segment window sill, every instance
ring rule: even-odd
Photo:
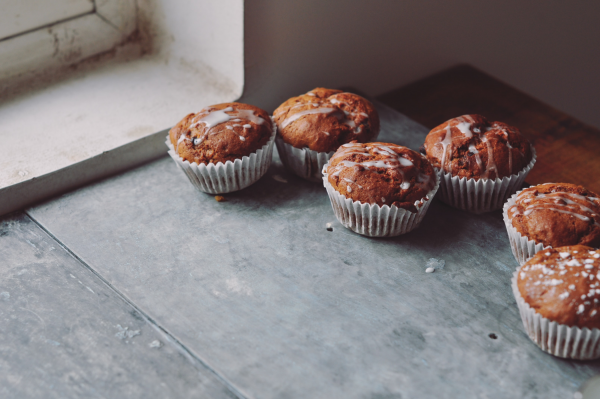
[[[140,45],[130,43],[61,72],[67,79],[23,89],[20,94],[0,99],[0,215],[20,209],[39,201],[166,154],[164,139],[168,129],[187,114],[208,104],[232,101],[241,96],[243,87],[243,3],[237,1],[232,5],[202,1],[193,6],[200,9],[210,4],[214,8],[201,25],[197,20],[201,12],[187,9],[184,3],[177,3],[179,7],[152,8],[154,52],[140,57]],[[222,39],[218,48],[213,45],[210,34],[217,31]]]

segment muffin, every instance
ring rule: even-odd
[[[448,121],[430,131],[426,138],[423,149],[433,166],[441,172],[441,187],[442,199],[451,206],[478,213],[500,209],[507,198],[518,190],[535,162],[535,152],[529,141],[516,128],[500,122],[491,123],[481,115],[464,115]]]
[[[202,191],[214,194],[225,193],[240,190],[257,181],[266,171],[271,163],[272,151],[276,128],[267,112],[251,105],[239,103],[224,103],[206,107],[197,113],[189,114],[170,130],[167,142],[169,153],[195,186]]]
[[[504,218],[514,256],[520,264],[544,248],[574,245],[585,245],[593,247],[600,247],[600,197],[596,194],[581,186],[565,183],[547,183],[525,189],[514,195],[507,202],[504,207]]]
[[[512,287],[526,331],[531,339],[543,350],[556,356],[577,359],[594,359],[600,357],[600,278],[600,252],[588,246],[575,245],[547,249],[538,253],[517,270],[513,276]]]
[[[278,127],[279,131],[276,142],[279,153],[283,163],[297,175],[308,180],[317,181],[321,180],[321,171],[323,166],[331,156],[341,145],[352,141],[365,142],[374,140],[379,133],[380,125],[378,113],[369,101],[358,95],[337,90],[321,88],[317,88],[307,93],[287,100],[274,111],[273,118]]]
[[[323,168],[323,181],[329,195],[335,215],[344,226],[360,234],[371,236],[393,236],[406,233],[417,227],[424,216],[439,185],[437,174],[428,160],[420,154],[408,148],[399,145],[387,143],[364,143],[352,142],[341,146]]]

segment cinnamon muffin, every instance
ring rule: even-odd
[[[460,178],[481,179],[493,179],[507,177],[517,173],[527,166],[532,159],[532,148],[530,142],[522,135],[518,129],[501,122],[490,122],[484,117],[480,115],[464,115],[448,121],[431,130],[426,138],[424,146],[427,157],[436,168]]]
[[[581,245],[549,248],[539,252],[516,271],[512,281],[513,292],[526,330],[530,338],[543,350],[557,356],[584,360],[600,358],[600,313],[600,251]]]
[[[380,127],[378,114],[374,107],[369,101],[358,95],[337,90],[322,88],[317,88],[302,95],[291,98],[279,106],[274,112],[273,116],[283,141],[297,148],[307,148],[314,151],[321,152],[335,151],[340,145],[352,141],[367,142],[377,137]]]
[[[347,198],[364,203],[393,206],[415,212],[429,192],[434,188],[436,181],[435,171],[429,161],[420,154],[406,147],[388,143],[359,143],[353,142],[341,146],[331,158],[326,170],[328,181],[335,190]]]
[[[272,136],[272,122],[267,112],[261,109],[251,105],[233,102],[214,105],[204,108],[197,113],[189,114],[170,130],[169,136],[176,153],[182,158],[192,163],[204,164],[234,161],[255,152],[266,144]]]
[[[506,215],[510,224],[524,237],[546,247],[557,247],[580,244],[595,247],[600,247],[600,197],[596,194],[581,186],[565,183],[547,183],[528,188],[520,192],[507,208]]]

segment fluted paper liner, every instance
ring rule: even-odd
[[[299,149],[285,142],[279,134],[276,138],[276,144],[278,152],[283,164],[294,173],[298,176],[307,180],[315,182],[320,182],[322,178],[322,171],[324,166],[336,151],[326,152],[319,152],[311,150],[308,148]],[[379,133],[370,140],[375,142]]]
[[[528,260],[536,254],[536,253],[548,248],[553,248],[550,246],[544,247],[542,243],[538,243],[522,235],[518,231],[512,224],[511,220],[508,216],[508,209],[514,205],[515,205],[517,196],[524,190],[521,190],[512,195],[504,205],[503,210],[503,216],[513,254],[519,265],[523,265]]]
[[[520,266],[515,272],[512,278],[512,288],[526,332],[532,341],[533,341],[544,351],[558,357],[582,360],[590,360],[600,358],[600,330],[596,328],[591,329],[587,328],[572,327],[552,321],[543,317],[539,314],[525,302],[520,293],[517,286],[517,278],[521,268]]]
[[[326,152],[319,152],[311,150],[307,148],[299,149],[287,143],[280,136],[276,136],[276,144],[280,158],[285,166],[298,176],[307,180],[317,182],[322,180],[321,172],[323,167],[329,160],[336,151]]]
[[[536,161],[536,151],[532,146],[532,159],[528,165],[518,173],[507,177],[493,179],[484,179],[460,178],[442,170],[441,175],[440,193],[442,201],[454,207],[474,213],[483,213],[501,209],[506,200],[519,189],[521,188],[527,175],[533,167]]]
[[[327,171],[328,163],[323,168],[322,175],[323,183],[329,196],[335,216],[343,226],[359,234],[372,237],[390,237],[407,233],[418,227],[426,213],[440,185],[439,175],[435,174],[436,182],[434,187],[425,197],[418,201],[416,213],[393,205],[392,206],[363,203],[346,197],[335,190],[329,182]]]
[[[233,192],[246,188],[260,179],[267,172],[272,160],[272,151],[277,129],[275,122],[272,120],[272,134],[267,143],[261,148],[247,156],[232,161],[205,164],[191,163],[178,155],[168,135],[166,139],[166,144],[169,148],[168,153],[179,167],[186,175],[191,183],[197,188],[202,191],[211,194],[221,194]]]

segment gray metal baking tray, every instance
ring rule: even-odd
[[[500,211],[478,216],[460,211],[435,200],[419,228],[403,236],[381,239],[367,238],[350,232],[336,221],[323,186],[301,180],[286,171],[277,158],[263,179],[243,191],[225,195],[226,203],[195,190],[170,158],[164,158],[116,177],[91,185],[28,210],[28,214],[72,251],[96,273],[162,329],[175,337],[193,355],[248,398],[312,397],[318,398],[569,398],[589,376],[600,372],[600,363],[563,360],[542,352],[526,337],[510,288],[510,278],[517,265],[512,255]],[[416,150],[422,144],[428,129],[378,103],[383,128],[379,140],[405,145]],[[428,258],[445,259],[445,267],[432,273],[425,273]],[[326,230],[326,223],[332,223],[333,231]]]

